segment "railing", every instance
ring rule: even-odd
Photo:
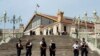
[[[84,33],[79,33],[79,39],[82,40],[82,38],[86,38],[85,39],[91,50],[96,51],[100,54],[100,36],[95,35],[91,35],[88,33],[82,32]],[[74,33],[74,35],[75,35],[75,34]]]
[[[97,40],[97,48],[99,48],[100,50],[100,38],[98,39]]]
[[[87,42],[91,43],[92,44],[97,48],[100,49],[100,38],[98,38],[96,37],[95,39],[95,36],[88,35],[87,38]]]
[[[84,39],[85,37],[85,40],[89,46],[91,50],[96,51],[100,54],[100,35],[91,35],[91,32],[85,33],[87,32],[79,32],[78,37],[81,41],[83,37]],[[70,36],[74,38],[77,38],[75,33],[72,33]]]
[[[3,36],[0,36],[0,45],[3,43],[7,43],[8,42],[13,38],[19,38],[23,36],[23,33],[14,33],[14,35],[13,37],[13,33],[4,33],[5,36],[1,35]],[[4,36],[4,40],[3,38]]]
[[[91,44],[95,45],[95,38],[94,38],[90,36],[87,37],[87,42],[91,43]]]

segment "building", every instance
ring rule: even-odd
[[[64,16],[64,12],[60,11],[58,11],[56,16],[48,15],[40,13],[36,13],[31,19],[26,26],[24,30],[24,34],[27,35],[62,35],[63,34],[64,35],[69,34],[69,35],[73,33],[75,33],[78,28],[85,29],[86,25],[85,27],[85,22],[83,21],[75,20],[74,18],[66,17]],[[94,24],[92,23],[87,22],[87,28],[90,29],[94,27]],[[80,23],[74,23],[76,22],[82,22]]]
[[[20,24],[18,29],[13,29],[15,30],[11,29],[0,29],[0,38],[4,38],[11,37],[21,37],[23,35],[24,25],[22,24]]]

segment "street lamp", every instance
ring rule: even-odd
[[[5,10],[4,15],[1,19],[0,22],[3,22],[4,23],[3,34],[3,38],[2,38],[5,43],[5,30],[4,32],[7,21],[10,21],[6,18],[9,18],[7,16],[7,12]]]
[[[93,15],[94,21],[94,25],[95,37],[95,47],[97,47],[97,30],[96,32],[97,27],[96,24],[98,19],[97,12],[95,11],[93,11]]]
[[[77,20],[78,18],[77,27],[78,31],[77,34],[78,34],[77,38],[79,38],[79,34],[80,24],[80,16],[78,16]]]
[[[79,27],[80,21],[80,17],[76,17],[78,18],[74,18],[76,19],[75,24],[76,28],[75,29],[76,34],[76,38],[79,38],[79,29],[80,25]]]
[[[13,38],[14,36],[15,30],[15,26],[16,24],[21,22],[22,20],[20,15],[19,18],[16,19],[16,16],[14,14],[13,17],[11,20],[11,21],[13,25]]]
[[[88,29],[87,25],[88,23],[88,19],[87,12],[84,12],[84,17],[83,18],[85,22],[84,21],[85,25],[85,30],[86,40],[87,42],[88,33]]]
[[[19,15],[17,22],[18,24],[19,22],[19,27],[22,21],[21,15],[20,17]],[[21,37],[22,35],[20,34],[23,34],[20,29],[20,26],[19,28],[19,32],[18,30],[19,35],[17,36]]]

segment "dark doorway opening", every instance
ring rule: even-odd
[[[32,33],[32,35],[36,35],[34,30]]]
[[[67,35],[68,33],[67,34],[67,29],[66,28],[68,27],[64,26],[64,32],[62,32],[62,35]]]
[[[49,34],[52,35],[53,35],[53,29],[50,29]]]
[[[48,28],[46,31],[46,35],[48,35]]]
[[[40,31],[40,35],[43,35],[43,33],[44,32]]]
[[[66,26],[64,26],[64,32],[66,32]]]
[[[32,35],[36,35],[35,32],[36,31],[30,31],[30,37]]]
[[[30,32],[30,35],[32,35],[32,29]]]

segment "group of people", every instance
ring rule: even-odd
[[[46,56],[46,52],[47,46],[45,39],[46,38],[42,38],[42,40],[40,42],[40,55],[42,56]],[[26,56],[31,56],[32,54],[32,42],[29,40],[28,40],[25,46],[26,48]],[[49,46],[50,56],[55,56],[56,49],[56,45],[51,39],[51,42]],[[18,43],[16,45],[17,52],[17,56],[20,56],[21,54],[21,50],[23,50],[23,46],[20,39],[19,39]]]
[[[45,39],[46,38],[42,38],[42,41],[40,41],[40,51],[41,49],[40,53],[41,51],[41,56],[46,56],[46,52],[47,46]],[[56,49],[56,45],[51,39],[51,42],[49,46],[49,48],[50,56],[55,56]]]
[[[79,45],[78,41],[75,41],[74,45],[73,43],[73,48],[74,56],[79,56],[79,52],[81,49],[81,56],[85,56],[83,55],[88,56],[88,45],[86,43],[84,38],[83,38],[81,43]],[[40,56],[46,56],[46,52],[47,46],[45,39],[46,38],[42,38],[42,40],[40,42]],[[26,56],[31,56],[32,54],[32,42],[29,40],[27,40],[27,42],[25,46],[26,48]],[[49,47],[50,56],[55,56],[56,48],[56,44],[51,40]],[[19,38],[19,42],[16,44],[17,52],[17,56],[20,56],[21,54],[21,50],[23,50],[23,46],[20,39]]]
[[[79,56],[79,50],[81,50],[81,56],[88,56],[88,48],[89,50],[87,43],[85,42],[85,38],[83,38],[81,43],[79,44],[77,40],[73,45],[73,47],[74,51],[73,49],[74,55],[75,56]]]
[[[26,48],[26,56],[31,56],[32,52],[32,44],[30,40],[27,40],[27,42],[25,46]],[[18,43],[16,43],[17,55],[18,56],[22,55],[21,54],[21,50],[23,50],[23,46],[20,39],[19,39]]]

